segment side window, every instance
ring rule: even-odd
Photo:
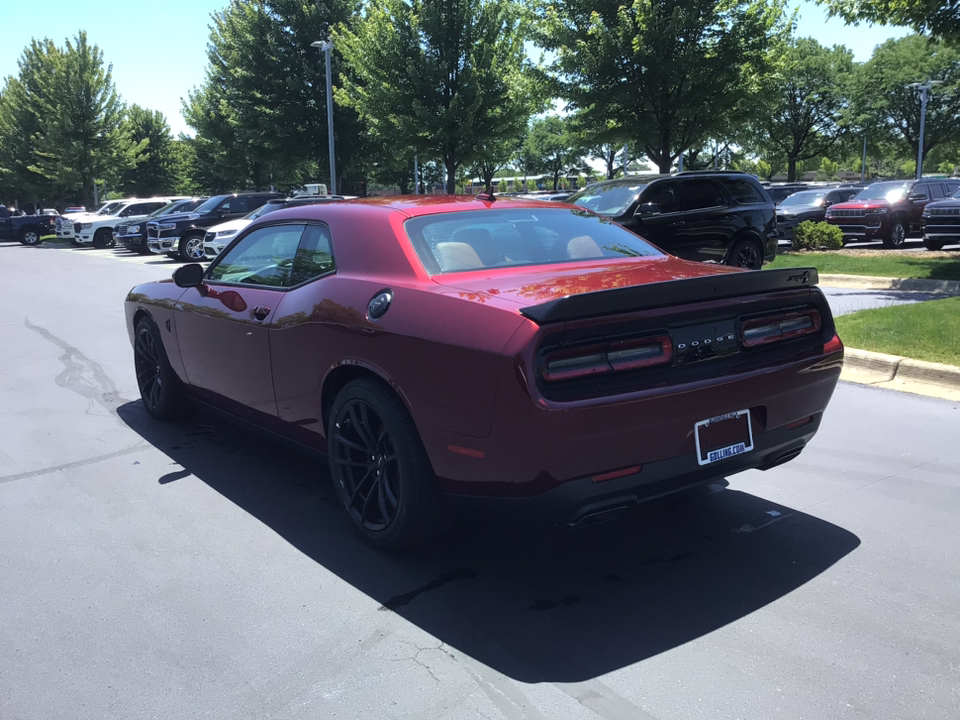
[[[845,202],[858,194],[860,190],[859,188],[853,188],[851,189],[846,189],[841,191],[840,200],[841,202]]]
[[[292,272],[300,241],[305,229],[305,225],[279,225],[258,228],[245,237],[225,254],[222,259],[208,270],[207,279],[211,281],[278,287],[287,287],[292,285]]]
[[[669,181],[658,183],[649,188],[642,196],[641,203],[655,203],[659,205],[661,213],[671,213],[680,211],[681,208],[679,196],[679,184],[675,181]]]
[[[323,226],[309,225],[302,236],[293,264],[289,285],[294,286],[331,272],[334,268],[331,240],[329,230]]]
[[[943,187],[941,183],[927,183],[925,193],[930,200],[939,200],[945,198]]]
[[[687,178],[682,181],[685,197],[684,207],[688,210],[695,210],[715,207],[727,204],[722,192],[718,185],[708,178]]]
[[[960,188],[960,183],[953,181],[947,181],[945,185],[947,197],[953,196]]]
[[[751,182],[744,178],[731,177],[731,178],[721,178],[722,183],[733,198],[737,203],[744,204],[763,202],[763,198],[757,187]]]

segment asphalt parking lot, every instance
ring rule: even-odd
[[[579,718],[685,720],[700,718],[889,718],[955,720],[960,710],[960,569],[955,550],[960,544],[960,405],[841,382],[816,439],[797,460],[767,472],[751,471],[715,483],[704,492],[646,505],[624,520],[575,532],[463,517],[441,541],[398,555],[381,555],[355,540],[321,464],[204,414],[177,425],[151,421],[138,400],[121,299],[133,284],[167,275],[178,263],[109,251],[0,245],[0,297],[9,311],[0,320],[0,436],[0,718],[23,720],[129,718]]]

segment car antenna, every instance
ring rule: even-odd
[[[483,193],[476,195],[476,199],[480,200],[484,202],[495,202],[497,198],[495,196],[493,191],[492,186],[488,185],[486,189]]]

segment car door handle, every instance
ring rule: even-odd
[[[252,313],[255,318],[260,321],[264,320],[271,312],[271,308],[263,305],[258,305],[253,309]]]
[[[685,221],[677,221],[675,222],[671,222],[670,225],[672,227],[677,227],[686,225]]]

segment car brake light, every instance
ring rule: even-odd
[[[780,314],[747,320],[743,324],[742,343],[744,347],[751,347],[778,342],[797,337],[817,333],[821,329],[822,321],[818,310],[809,310],[798,313]]]
[[[603,373],[629,370],[669,363],[673,357],[673,348],[670,336],[664,335],[635,340],[617,342],[599,346],[593,346],[558,352],[547,356],[543,369],[543,378],[548,381],[563,380]]]

